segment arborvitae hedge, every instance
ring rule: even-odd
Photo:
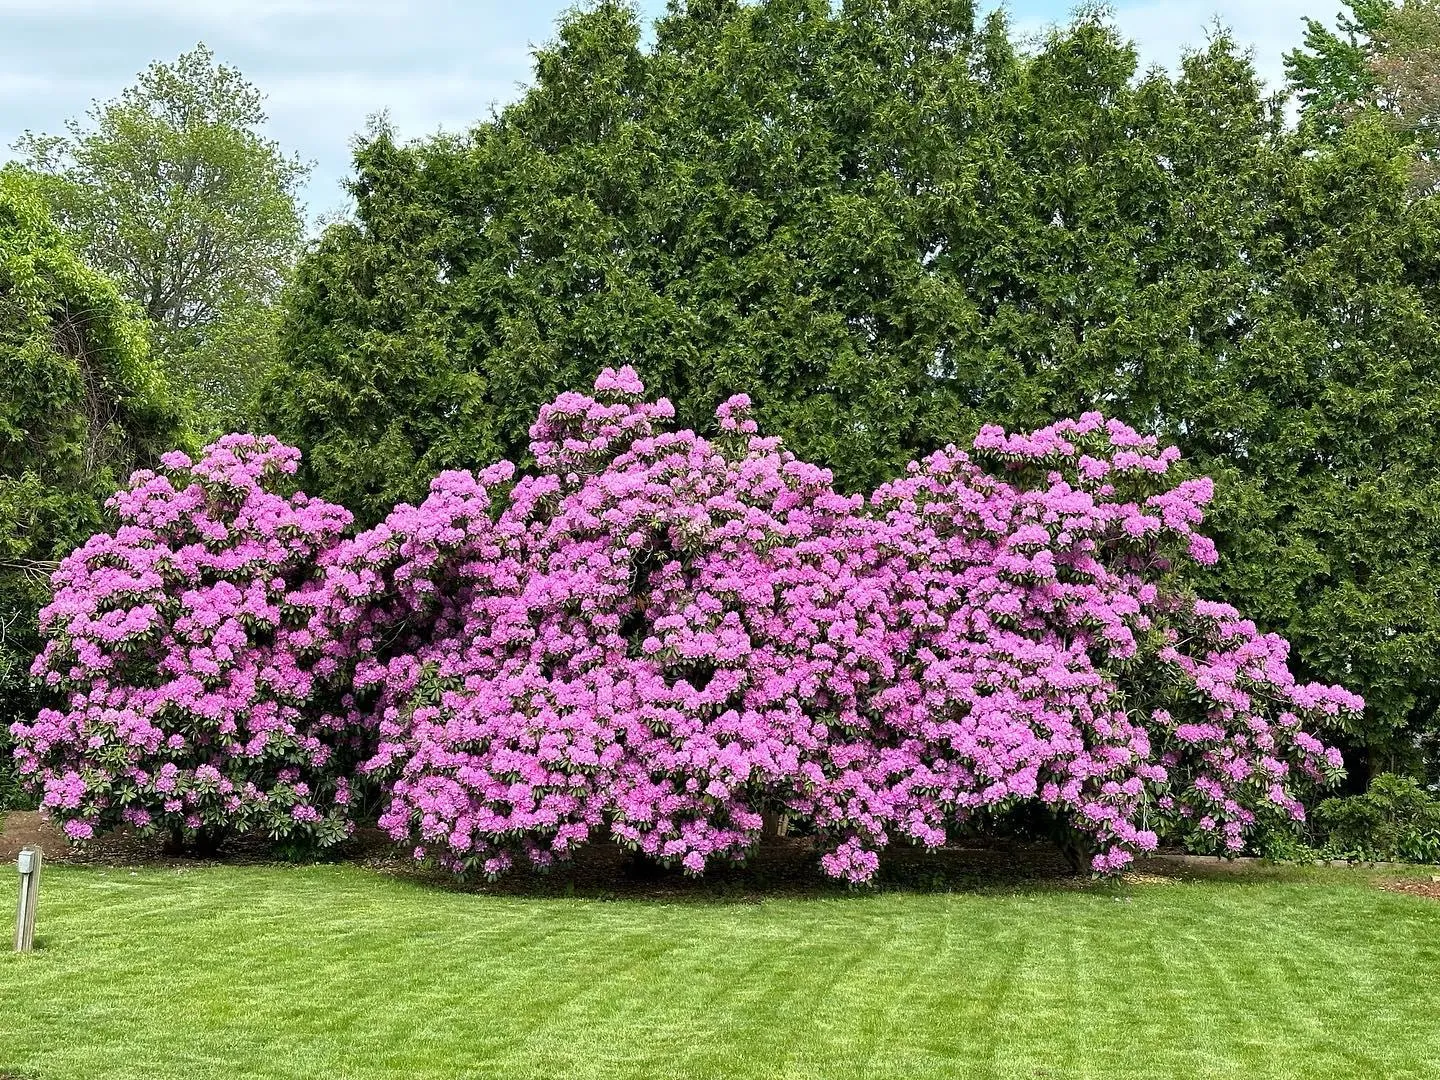
[[[1224,557],[1204,585],[1295,642],[1302,674],[1355,688],[1370,701],[1363,729],[1351,733],[1352,765],[1413,765],[1440,686],[1440,402],[1436,202],[1409,197],[1406,152],[1383,127],[1362,122],[1320,147],[1289,131],[1247,59],[1223,36],[1187,59],[1178,75],[1138,74],[1135,50],[1101,20],[1085,15],[1026,54],[997,15],[978,22],[965,0],[766,0],[753,4],[711,0],[674,5],[646,47],[634,13],[610,3],[565,17],[524,98],[466,134],[402,146],[379,130],[355,154],[356,219],[330,228],[300,268],[283,329],[284,370],[267,395],[272,430],[307,452],[307,487],[374,520],[398,498],[418,498],[436,471],[522,455],[536,406],[606,367],[632,362],[652,389],[673,399],[682,423],[705,427],[717,402],[743,388],[754,396],[760,421],[803,457],[832,465],[842,488],[862,490],[917,454],[966,437],[987,421],[1029,427],[1095,407],[1174,442],[1221,486],[1214,519]]]

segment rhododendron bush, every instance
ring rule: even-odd
[[[829,874],[863,881],[875,873],[878,852],[896,839],[934,845],[976,813],[1039,800],[1094,841],[1096,869],[1115,869],[1156,844],[1160,829],[1234,852],[1259,815],[1301,816],[1294,785],[1337,771],[1340,757],[1302,730],[1363,703],[1339,688],[1296,685],[1286,666],[1286,645],[1219,605],[1189,600],[1165,590],[1171,559],[1214,560],[1213,545],[1196,531],[1210,482],[1166,479],[1177,454],[1093,414],[1023,438],[987,428],[969,455],[947,448],[865,499],[835,493],[829,475],[758,435],[743,396],[721,406],[719,440],[665,430],[668,403],[647,404],[629,369],[602,374],[595,398],[568,393],[543,410],[532,434],[537,471],[519,478],[511,465],[440,475],[423,505],[403,508],[337,552],[328,576],[333,642],[362,642],[347,725],[378,721],[382,742],[366,768],[386,785],[385,829],[445,866],[499,873],[520,857],[542,866],[606,831],[649,855],[699,873],[710,859],[742,857],[757,841],[764,811],[784,812],[815,829]]]
[[[647,403],[634,372],[603,373],[593,395],[565,394],[543,409],[531,435],[535,469],[523,475],[511,464],[439,475],[422,505],[398,507],[379,527],[340,541],[344,512],[294,499],[286,527],[225,581],[225,613],[200,627],[183,590],[110,580],[110,548],[149,550],[134,540],[99,538],[63,567],[46,626],[55,637],[36,669],[70,693],[69,709],[16,728],[24,767],[45,777],[48,805],[86,832],[124,802],[113,779],[129,768],[134,801],[153,800],[170,739],[181,738],[176,814],[224,812],[207,788],[270,752],[250,749],[258,731],[283,731],[270,786],[228,796],[239,814],[259,800],[330,814],[349,796],[329,747],[373,738],[361,775],[383,793],[380,825],[424,859],[460,872],[500,873],[520,860],[543,866],[604,835],[698,874],[713,859],[741,859],[757,842],[765,813],[783,813],[816,835],[828,874],[864,882],[890,843],[942,844],[955,829],[1036,803],[1088,842],[1097,871],[1115,870],[1168,835],[1213,850],[1237,852],[1261,817],[1300,818],[1302,786],[1335,777],[1340,756],[1309,733],[1363,704],[1340,687],[1298,685],[1286,666],[1288,647],[1224,606],[1186,596],[1172,581],[1176,560],[1214,561],[1214,546],[1196,530],[1212,488],[1206,479],[1173,480],[1176,452],[1094,413],[1026,436],[985,428],[968,453],[947,447],[866,498],[837,494],[827,473],[759,434],[743,395],[721,406],[717,439],[668,429],[669,403]],[[252,531],[267,517],[226,509],[225,528]],[[214,745],[217,779],[198,780],[196,752]],[[110,640],[144,642],[138,667]],[[198,547],[230,550],[208,523]],[[108,803],[87,802],[98,771]],[[121,510],[160,480],[143,479]],[[113,764],[116,741],[137,751]],[[150,555],[120,572],[143,576]],[[192,752],[189,730],[207,733]]]
[[[195,462],[180,452],[166,455],[158,472],[140,471],[107,505],[121,524],[114,534],[98,534],[64,560],[54,575],[54,599],[40,614],[40,627],[49,639],[31,671],[63,704],[41,712],[34,723],[13,725],[21,774],[43,790],[42,804],[76,841],[121,823],[164,831],[186,846],[210,847],[227,833],[251,831],[332,842],[350,831],[348,774],[359,746],[350,734],[313,720],[306,710],[314,677],[297,667],[284,625],[296,595],[312,589],[319,556],[336,545],[352,520],[347,510],[280,490],[300,455],[270,439],[233,435],[220,440]]]

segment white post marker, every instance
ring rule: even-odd
[[[34,932],[42,856],[42,851],[38,848],[26,847],[20,852],[17,861],[20,883],[15,942],[15,951],[19,953],[28,952],[33,949]]]

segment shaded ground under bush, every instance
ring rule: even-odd
[[[460,882],[445,873],[419,867],[380,831],[364,829],[329,861],[351,863],[366,869],[448,891],[500,896],[577,897],[616,899],[694,900],[845,895],[854,891],[821,873],[816,846],[806,837],[767,837],[743,866],[714,862],[700,880],[637,858],[613,843],[592,843],[546,873],[521,868],[492,882],[479,879]],[[1087,873],[1075,873],[1059,850],[1047,844],[996,841],[932,850],[897,846],[886,851],[876,885],[881,890],[944,892],[1030,886],[1072,888],[1088,886],[1094,879]],[[207,866],[258,866],[282,862],[266,841],[250,838],[229,841],[216,858],[202,860],[166,855],[161,839],[121,830],[73,849],[61,832],[38,812],[12,812],[0,819],[0,859],[9,864],[26,844],[42,846],[49,864],[113,867],[192,868]],[[1262,872],[1273,866],[1256,859],[1223,860],[1170,854],[1139,860],[1123,880],[1153,883]],[[1440,900],[1440,875],[1421,868],[1384,867],[1366,872],[1382,888]]]
[[[482,879],[458,882],[447,874],[420,867],[378,830],[361,830],[354,841],[335,852],[333,861],[354,863],[367,868],[453,890],[500,895],[561,895],[674,898],[712,894],[845,894],[851,889],[822,874],[813,842],[805,837],[768,837],[742,866],[714,861],[700,880],[644,860],[610,842],[587,845],[546,873],[520,868],[491,883]],[[930,851],[898,847],[885,853],[878,885],[930,891],[1045,880],[1088,879],[1088,875],[1076,876],[1059,851],[1048,845],[995,843]],[[192,867],[206,865],[258,865],[280,861],[265,841],[251,838],[228,841],[215,859],[200,860],[166,855],[161,837],[144,837],[124,828],[75,849],[39,812],[14,812],[0,821],[0,858],[10,861],[27,844],[42,846],[49,863],[120,867]]]

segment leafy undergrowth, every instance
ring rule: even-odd
[[[572,880],[575,896],[466,894],[365,865],[99,867],[58,864],[46,870],[36,954],[0,958],[0,1070],[35,1080],[226,1077],[446,1078],[876,1078],[1427,1077],[1440,1073],[1440,992],[1432,976],[1440,959],[1440,904],[1374,889],[1370,873],[1328,868],[1148,866],[1126,880],[1097,883],[1054,872],[924,880],[896,868],[882,891],[825,893],[753,878],[728,896],[722,882],[671,882],[672,897],[627,898],[623,883],[604,893]]]

